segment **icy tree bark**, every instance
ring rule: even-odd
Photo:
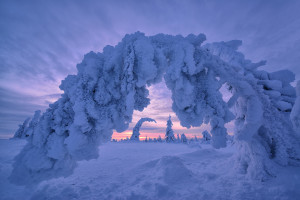
[[[139,141],[140,132],[139,131],[141,127],[144,122],[153,122],[157,123],[156,122],[154,119],[150,118],[141,118],[137,123],[133,129],[132,135],[130,139],[130,140],[135,141]]]
[[[235,40],[228,42],[212,43],[200,46],[205,39],[204,35],[173,36],[160,34],[148,37],[141,33],[137,33],[130,35],[126,35],[116,47],[109,46],[105,47],[102,53],[89,52],[77,67],[78,71],[77,75],[69,75],[62,83],[60,88],[65,92],[58,101],[50,105],[46,112],[38,119],[37,123],[29,126],[32,131],[27,144],[15,160],[13,172],[10,179],[17,184],[29,184],[56,177],[70,175],[74,169],[78,160],[98,158],[98,145],[110,139],[114,129],[119,132],[125,131],[132,120],[132,115],[134,110],[142,111],[150,102],[148,96],[149,92],[146,87],[159,82],[164,78],[167,86],[171,90],[173,103],[172,108],[183,126],[188,128],[198,126],[204,123],[210,123],[212,130],[212,145],[216,148],[225,147],[227,131],[223,125],[235,119],[236,124],[235,139],[240,150],[237,154],[237,165],[240,170],[246,173],[252,178],[258,178],[263,179],[274,174],[273,169],[276,164],[284,165],[299,164],[299,137],[293,128],[290,113],[294,105],[293,114],[298,106],[294,106],[296,96],[295,89],[290,84],[295,78],[294,74],[287,70],[270,73],[256,69],[266,62],[253,63],[245,59],[243,54],[237,51],[242,41]],[[225,103],[219,90],[224,83],[229,85],[234,96]],[[291,117],[295,125],[295,117]]]

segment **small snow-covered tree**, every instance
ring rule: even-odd
[[[211,136],[209,132],[205,130],[205,131],[202,132],[203,140],[206,141],[206,142],[211,140]]]
[[[187,143],[188,142],[187,138],[184,133],[182,134],[181,135],[181,142],[183,143]]]
[[[299,136],[300,134],[300,82],[299,80],[296,87],[296,91],[297,97],[295,101],[295,103],[292,110],[290,115],[291,119],[294,129],[298,134]]]
[[[195,142],[198,142],[198,139],[196,135],[194,137]]]
[[[153,122],[157,123],[156,122],[154,119],[150,118],[141,118],[137,123],[133,129],[132,135],[130,139],[130,140],[135,141],[139,141],[140,132],[139,131],[141,127],[144,122]]]
[[[176,142],[180,143],[181,141],[180,136],[181,135],[177,134]]]
[[[22,125],[19,125],[19,128],[15,133],[13,138],[25,138],[26,136],[26,131],[28,127],[28,123],[30,119],[31,118],[27,118],[23,123]]]
[[[174,132],[173,132],[172,128],[173,124],[171,120],[171,116],[169,116],[169,118],[167,122],[167,125],[165,137],[166,142],[174,142],[175,140]]]
[[[159,135],[157,139],[158,142],[162,142],[162,139],[160,135]]]

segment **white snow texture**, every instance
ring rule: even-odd
[[[148,37],[142,33],[138,32],[130,35],[126,35],[120,43],[114,47],[106,46],[101,53],[89,52],[77,67],[78,71],[77,75],[69,75],[62,82],[60,86],[64,93],[61,98],[49,107],[32,126],[27,127],[33,131],[28,138],[28,143],[15,159],[14,168],[9,180],[17,184],[32,184],[55,177],[71,175],[76,165],[76,161],[97,158],[99,144],[110,140],[114,129],[118,132],[125,131],[132,120],[133,110],[141,111],[151,103],[148,97],[149,92],[146,87],[159,82],[164,78],[167,86],[171,91],[173,103],[172,108],[185,128],[199,126],[203,123],[211,124],[212,144],[215,148],[225,147],[227,132],[224,124],[235,119],[235,141],[239,146],[236,159],[236,166],[239,171],[248,175],[252,178],[264,179],[273,175],[276,164],[282,165],[299,164],[299,137],[296,133],[299,128],[299,96],[297,105],[293,110],[294,114],[291,121],[290,113],[295,102],[296,95],[295,88],[289,84],[295,79],[295,75],[287,70],[271,73],[256,69],[266,62],[253,63],[245,59],[243,54],[237,51],[242,41],[235,40],[201,45],[206,38],[202,33],[197,36],[191,34],[186,37],[160,34]],[[229,85],[233,97],[225,103],[219,90],[224,83]],[[295,127],[293,130],[292,119]]]

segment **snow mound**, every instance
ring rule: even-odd
[[[141,166],[138,170],[145,171],[146,171],[149,176],[146,177],[147,180],[152,180],[154,179],[150,177],[156,177],[154,178],[162,179],[164,183],[170,186],[172,186],[176,184],[184,184],[184,182],[186,182],[190,181],[193,177],[193,173],[188,169],[186,167],[183,163],[183,162],[179,157],[175,156],[165,156],[155,161],[151,161]]]

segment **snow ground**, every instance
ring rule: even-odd
[[[264,200],[271,199],[300,199],[300,168],[290,167],[280,169],[277,177],[268,181],[264,182],[249,180],[243,175],[234,173],[233,165],[233,153],[236,149],[232,146],[220,150],[216,150],[207,145],[192,145],[157,143],[108,143],[100,146],[100,158],[88,161],[81,161],[75,170],[74,174],[66,178],[58,178],[43,182],[37,186],[18,186],[10,184],[7,179],[12,169],[13,157],[19,152],[26,142],[23,140],[0,140],[0,199],[32,199],[36,200],[47,199],[55,200],[66,199],[95,199],[99,200],[108,199],[141,199],[145,200],[150,199],[220,199],[224,200],[231,199],[260,199]]]

